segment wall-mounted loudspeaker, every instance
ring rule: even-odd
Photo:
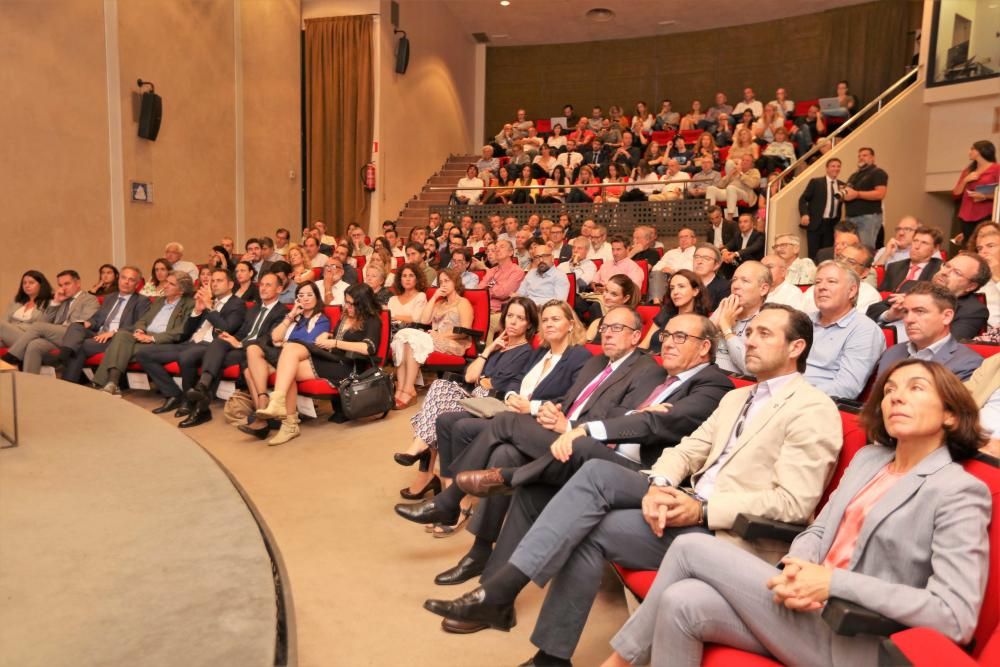
[[[395,72],[399,74],[404,74],[407,70],[409,58],[409,41],[405,34],[405,32],[396,30],[404,35],[399,39],[396,52],[396,57]]]
[[[138,130],[138,136],[152,141],[156,140],[160,128],[162,117],[162,101],[160,96],[153,92],[147,91],[142,94]]]

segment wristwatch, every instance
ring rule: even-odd
[[[665,476],[659,475],[651,475],[649,478],[649,485],[659,487],[666,487],[670,486],[669,480]]]
[[[708,500],[702,499],[700,500],[701,508],[701,526],[708,528]]]

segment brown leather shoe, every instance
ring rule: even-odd
[[[470,634],[491,628],[488,624],[474,621],[463,621],[444,618],[441,623],[442,630],[449,633],[458,634]]]
[[[500,495],[508,495],[514,492],[512,487],[508,486],[501,475],[500,468],[489,468],[491,469],[460,472],[455,478],[455,482],[462,491],[469,495],[482,498]]]

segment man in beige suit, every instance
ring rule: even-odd
[[[812,324],[804,314],[781,304],[767,304],[747,326],[745,363],[760,383],[728,393],[704,424],[672,448],[665,449],[648,475],[606,461],[589,461],[550,502],[507,563],[474,590],[453,601],[428,600],[424,607],[446,618],[446,622],[509,629],[514,623],[514,599],[530,580],[541,586],[552,580],[531,641],[540,649],[529,665],[568,665],[601,582],[605,559],[631,569],[657,569],[671,542],[680,534],[692,532],[711,533],[775,563],[788,546],[767,540],[744,541],[730,531],[738,513],[748,513],[799,524],[808,522],[832,473],[842,442],[841,420],[832,399],[809,385],[801,376],[812,344]],[[676,487],[690,475],[694,488],[682,490]]]
[[[971,393],[976,404],[980,409],[980,419],[982,427],[990,439],[988,443],[981,451],[994,457],[1000,458],[1000,354],[995,354],[985,360],[982,364],[964,384]]]

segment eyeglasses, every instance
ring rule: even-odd
[[[939,271],[940,272],[946,275],[950,274],[954,274],[958,276],[967,281],[972,280],[966,276],[955,268],[949,263],[945,263],[940,266]]]
[[[902,231],[911,233],[915,232],[917,228],[915,227],[897,227],[897,231]]]
[[[782,243],[780,244],[776,244],[772,246],[772,249],[777,250],[784,248],[793,247],[797,244],[787,243]]]
[[[715,255],[710,256],[705,254],[700,255],[696,254],[694,256],[694,260],[715,261],[716,259]]]
[[[598,328],[598,332],[602,334],[609,331],[617,334],[622,332],[625,329],[629,329],[635,332],[637,329],[628,325],[616,323],[617,324],[609,324],[607,325],[603,324]]]
[[[853,267],[859,266],[863,266],[864,263],[856,260],[852,258],[845,257],[845,256],[840,255],[836,257],[837,261],[843,262]]]
[[[706,337],[689,334],[682,332],[673,332],[664,330],[659,333],[659,338],[661,342],[666,340],[669,336],[676,345],[682,345],[690,338],[694,338],[700,340],[706,340]]]

